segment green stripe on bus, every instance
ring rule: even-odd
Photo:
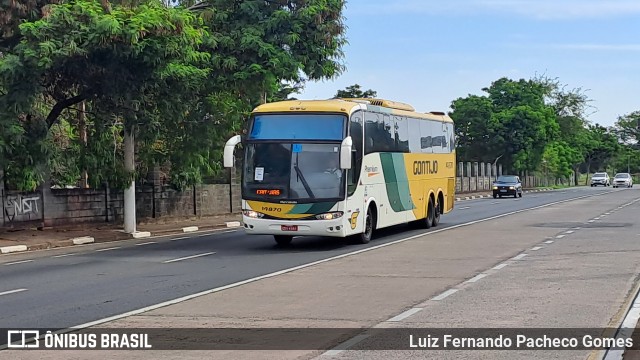
[[[387,192],[391,208],[396,212],[411,210],[414,208],[413,203],[410,196],[410,192],[406,170],[404,163],[404,157],[402,153],[381,153],[380,158],[383,169]]]
[[[330,211],[336,204],[336,202],[323,202],[321,203],[297,204],[287,213],[292,214],[312,214],[314,215],[324,213]]]

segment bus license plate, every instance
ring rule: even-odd
[[[501,188],[500,192],[505,192],[508,190],[502,189]]]
[[[296,225],[281,225],[281,230],[284,231],[298,231],[298,226]]]

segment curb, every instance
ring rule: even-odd
[[[28,251],[26,250],[28,249],[26,245],[14,245],[10,246],[0,247],[0,253],[2,254],[6,254],[16,252]]]
[[[95,243],[102,243],[132,239],[136,239],[147,238],[153,236],[163,236],[176,234],[227,228],[238,228],[242,226],[240,221],[228,221],[223,223],[212,225],[196,226],[192,226],[162,230],[152,232],[146,231],[139,231],[133,234],[125,233],[121,231],[116,231],[110,236],[95,238],[91,236],[84,236],[61,240],[49,241],[43,243],[27,245],[22,244],[0,247],[0,254],[5,254],[28,251],[41,250],[54,248],[58,248]]]
[[[487,198],[492,197],[492,194],[484,194],[482,195],[475,195],[463,197],[456,197],[455,200],[458,201],[471,200],[476,199]],[[523,193],[541,192],[546,191],[551,191],[554,189],[550,188],[542,188],[544,189],[526,190]]]

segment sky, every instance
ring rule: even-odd
[[[484,95],[483,89],[502,77],[518,80],[543,76],[556,79],[568,89],[580,89],[591,101],[590,122],[612,127],[619,116],[640,110],[640,1],[636,0],[348,0],[344,12],[348,43],[344,48],[346,69],[338,78],[317,82],[308,82],[301,94],[295,96],[300,99],[327,99],[333,97],[338,90],[357,83],[363,88],[377,91],[377,97],[408,103],[420,111],[449,111],[452,100],[473,94]]]

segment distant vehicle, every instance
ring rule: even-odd
[[[591,179],[591,186],[593,187],[598,185],[609,186],[611,185],[609,175],[605,172],[600,172],[594,174]]]
[[[505,196],[522,197],[523,191],[521,182],[518,176],[510,175],[502,175],[497,178],[492,187],[493,191],[493,197],[495,198]]]
[[[613,183],[613,187],[615,188],[623,186],[628,187],[632,187],[633,185],[633,180],[630,174],[628,173],[617,173],[614,178]]]

